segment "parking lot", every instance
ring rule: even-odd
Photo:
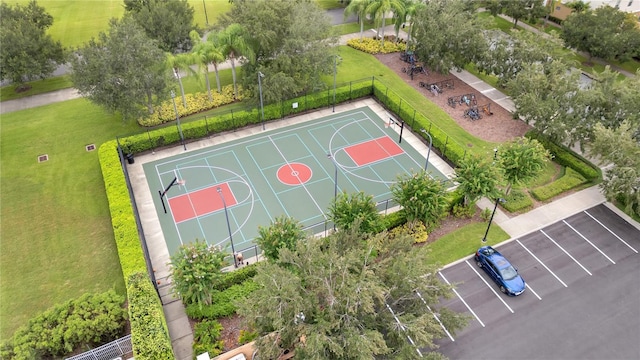
[[[440,352],[451,359],[513,358],[526,359],[554,358],[571,359],[640,359],[640,254],[640,230],[625,221],[604,205],[598,205],[496,248],[517,268],[527,284],[526,292],[516,298],[501,293],[498,287],[476,263],[472,257],[441,270],[438,274],[444,282],[456,284],[455,297],[443,301],[442,305],[470,316],[469,324],[464,330],[439,341]]]

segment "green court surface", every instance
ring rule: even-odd
[[[174,254],[180,245],[202,238],[210,244],[231,250],[229,233],[231,232],[234,250],[239,252],[252,248],[260,226],[268,226],[275,217],[285,214],[299,220],[305,228],[326,230],[326,212],[333,198],[337,179],[337,191],[351,193],[361,191],[373,195],[376,202],[384,202],[392,197],[390,188],[400,174],[420,171],[425,166],[425,157],[406,142],[398,143],[399,135],[367,106],[311,121],[274,130],[148,163],[143,166],[167,246],[170,254]],[[429,170],[432,177],[445,181],[446,177],[430,165]],[[175,178],[185,181],[184,185],[170,185]],[[162,202],[160,194],[168,188]],[[167,212],[163,211],[163,201]]]

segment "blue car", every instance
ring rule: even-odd
[[[501,254],[490,246],[486,246],[479,248],[475,255],[475,260],[477,265],[485,270],[485,271],[497,284],[502,292],[511,296],[516,296],[522,294],[525,290],[525,282],[518,273],[516,268]]]

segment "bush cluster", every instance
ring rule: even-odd
[[[533,207],[533,202],[529,196],[523,190],[517,189],[512,189],[509,195],[505,197],[506,202],[500,205],[508,211],[513,212],[524,211]]]
[[[240,284],[234,285],[223,291],[217,291],[212,294],[212,304],[200,306],[197,304],[188,304],[186,308],[186,312],[189,317],[193,319],[215,319],[235,314],[237,309],[235,303],[238,300],[244,298],[257,289],[258,285],[252,280],[247,280]]]
[[[541,133],[533,130],[528,132],[525,136],[529,138],[538,140],[551,154],[553,156],[553,160],[560,165],[573,169],[584,177],[588,182],[597,182],[602,178],[601,170],[583,157],[564,145],[557,144]]]
[[[358,38],[356,39],[352,39],[347,41],[347,45],[355,49],[371,54],[376,54],[381,53],[386,54],[396,52],[405,51],[407,46],[405,42],[397,42],[389,40],[385,40],[383,46],[380,39],[364,38],[362,39]]]
[[[224,343],[221,339],[222,326],[217,320],[204,320],[194,325],[194,337],[193,352],[195,356],[207,352],[212,357],[216,356],[222,353],[224,349]]]
[[[12,339],[1,346],[0,359],[19,359],[48,358],[62,356],[70,353],[75,350],[98,346],[124,335],[126,324],[126,311],[123,306],[125,298],[112,290],[97,294],[85,294],[78,298],[55,306],[32,318],[15,332]]]
[[[142,126],[149,127],[154,126],[173,121],[176,119],[175,111],[177,108],[178,114],[181,118],[194,114],[205,111],[240,100],[244,98],[243,92],[239,85],[239,92],[238,97],[234,98],[233,85],[228,85],[221,88],[222,92],[212,91],[212,100],[209,100],[209,96],[207,92],[201,92],[189,94],[185,94],[185,98],[187,105],[185,109],[181,96],[176,96],[175,100],[176,106],[174,110],[174,99],[165,101],[154,109],[154,113],[142,118],[138,119],[138,123]]]
[[[568,166],[565,170],[565,174],[557,180],[549,184],[537,188],[530,191],[531,195],[536,199],[540,201],[544,201],[552,198],[564,192],[572,189],[587,182],[584,176]]]
[[[223,291],[234,285],[240,284],[254,277],[257,273],[257,264],[253,264],[230,272],[224,273],[216,282],[213,286],[213,290]]]
[[[127,280],[128,305],[132,340],[134,355],[136,359],[168,360],[175,359],[165,319],[162,305],[150,280],[146,273],[141,272],[130,275]]]

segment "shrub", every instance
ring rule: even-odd
[[[78,298],[53,307],[34,317],[16,331],[10,342],[2,345],[2,358],[23,359],[56,357],[66,355],[80,348],[95,347],[116,339],[124,334],[126,323],[126,312],[123,306],[125,298],[111,290],[106,292],[97,294],[85,294]]]
[[[529,196],[523,191],[519,189],[513,189],[506,198],[506,202],[501,204],[505,209],[510,212],[514,212],[526,210],[533,206],[533,202]]]
[[[352,39],[347,41],[347,45],[353,48],[367,53],[372,54],[384,53],[384,54],[402,51],[406,51],[406,44],[403,42],[399,42],[397,43],[393,41],[385,40],[383,47],[379,39],[364,38],[362,39],[358,38],[356,39]]]
[[[241,345],[248,343],[254,340],[258,337],[258,333],[255,331],[240,330],[240,334],[238,339],[238,343]]]
[[[529,138],[536,139],[550,152],[553,157],[553,160],[560,165],[571,168],[583,176],[587,180],[592,182],[597,181],[601,178],[601,170],[583,157],[567,147],[553,142],[546,136],[536,131],[529,131],[525,136]]]
[[[207,352],[212,357],[216,356],[222,353],[224,349],[224,343],[221,339],[221,332],[223,328],[219,322],[215,320],[204,320],[196,324],[194,328],[194,337],[193,350],[194,356]]]
[[[373,196],[360,192],[349,194],[345,192],[340,193],[332,201],[329,210],[329,219],[341,230],[348,230],[355,224],[359,224],[358,232],[365,234],[375,234],[381,230],[380,216],[373,200]]]
[[[172,348],[171,341],[166,324],[162,305],[146,273],[135,273],[128,277],[127,288],[129,307],[128,306],[131,328],[131,332],[134,355],[135,359],[164,360],[175,359]]]
[[[240,299],[244,298],[257,289],[258,285],[252,280],[248,280],[238,285],[234,285],[223,291],[217,291],[213,293],[211,305],[199,306],[195,304],[191,304],[187,305],[186,310],[187,315],[193,319],[215,319],[235,314],[236,310],[235,302]]]
[[[395,211],[397,212],[389,213],[383,216],[381,221],[382,225],[383,228],[389,230],[402,225],[403,224],[407,221],[405,216],[403,212],[399,211]]]
[[[257,273],[257,264],[251,264],[253,265],[246,266],[231,272],[223,273],[214,284],[212,288],[218,291],[223,291],[234,285],[240,284],[254,277]]]
[[[422,243],[427,241],[428,235],[427,230],[425,226],[422,222],[418,220],[407,222],[402,225],[392,229],[389,235],[392,239],[402,234],[406,234],[412,236],[415,243]]]
[[[482,219],[486,222],[488,222],[492,214],[492,210],[486,208],[482,210],[480,215]]]
[[[262,250],[266,258],[272,261],[278,260],[279,252],[281,248],[295,249],[297,243],[306,237],[306,233],[303,231],[303,227],[300,222],[292,217],[282,215],[274,219],[268,227],[259,226],[259,235],[256,239],[256,243]]]
[[[475,213],[476,205],[475,203],[472,203],[467,206],[463,204],[454,204],[452,213],[455,217],[460,218],[469,218],[473,217],[474,213]]]
[[[564,192],[572,189],[588,181],[579,173],[571,168],[566,168],[563,176],[557,180],[549,184],[537,188],[530,191],[531,195],[536,199],[540,201],[544,201],[552,198]]]

